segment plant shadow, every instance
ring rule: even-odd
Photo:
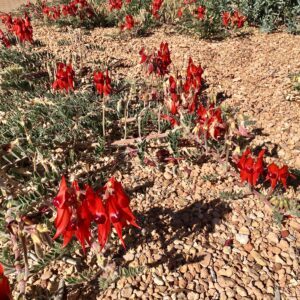
[[[144,229],[133,233],[135,237],[129,244],[129,248],[136,248],[140,245],[152,243],[156,243],[158,248],[162,249],[161,257],[147,264],[148,267],[156,267],[162,264],[166,264],[170,270],[176,269],[183,265],[199,262],[203,259],[203,255],[199,253],[192,255],[187,255],[184,251],[184,247],[174,247],[175,241],[183,241],[191,235],[204,235],[205,240],[208,241],[208,235],[214,231],[215,224],[220,222],[231,210],[230,207],[219,199],[215,199],[207,203],[203,203],[199,201],[189,205],[181,210],[175,211],[173,209],[162,207],[153,207],[143,214],[137,214],[138,223]],[[121,250],[122,253],[118,253],[116,258],[121,260],[123,264],[122,257],[125,251]]]

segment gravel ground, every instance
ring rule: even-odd
[[[147,299],[300,299],[299,277],[300,219],[289,219],[281,228],[274,223],[271,211],[261,202],[249,194],[246,188],[237,183],[236,179],[227,173],[222,165],[205,160],[194,163],[181,161],[178,166],[167,165],[163,170],[141,166],[138,159],[133,159],[128,174],[115,174],[123,182],[132,199],[132,206],[143,230],[131,230],[126,237],[128,248],[117,253],[114,258],[118,265],[143,269],[137,276],[121,277],[108,284],[106,289],[100,291],[92,285],[70,288],[69,299]],[[95,59],[103,61],[118,62],[112,76],[138,78],[142,75],[138,52],[143,47],[149,48],[158,47],[161,41],[168,41],[173,62],[179,69],[185,68],[189,55],[205,68],[204,77],[212,90],[225,92],[229,97],[225,102],[254,121],[257,134],[251,146],[267,146],[277,154],[276,161],[285,163],[294,168],[300,168],[300,122],[299,95],[293,90],[290,75],[300,71],[300,37],[281,33],[267,35],[254,30],[247,30],[243,36],[237,36],[221,41],[205,41],[178,34],[168,27],[164,27],[145,38],[118,38],[118,29],[96,29],[87,32],[82,30],[66,31],[52,27],[36,27],[35,37],[45,44],[59,59],[77,55],[81,57],[83,66],[92,66]],[[55,290],[58,276],[70,276],[74,271],[73,267],[62,262],[53,264],[38,278],[33,279],[35,285]],[[299,190],[289,189],[285,196],[299,199]],[[235,199],[224,199],[223,192],[237,195]],[[213,174],[214,180],[208,180]]]

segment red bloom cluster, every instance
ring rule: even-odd
[[[206,7],[204,6],[199,6],[197,9],[197,18],[200,20],[204,20],[205,16]]]
[[[79,241],[85,253],[85,245],[90,243],[91,235],[90,228],[93,221],[97,224],[98,234],[98,241],[103,249],[109,237],[111,229],[111,225],[113,225],[123,246],[125,247],[122,231],[124,227],[130,225],[140,228],[137,224],[134,216],[129,206],[129,199],[120,183],[113,176],[101,190],[102,194],[102,198],[100,193],[94,191],[90,186],[86,185],[84,190],[80,189],[78,184],[75,180],[70,187],[67,186],[65,178],[62,178],[58,195],[54,198],[53,203],[57,210],[57,215],[55,221],[56,233],[53,239],[55,239],[61,235],[63,236],[63,248],[67,245],[74,235]]]
[[[60,18],[61,14],[61,10],[60,6],[55,6],[49,7],[45,5],[44,5],[42,9],[42,13],[47,16],[48,19],[52,20],[56,20]]]
[[[52,86],[54,90],[66,90],[67,92],[74,89],[74,76],[75,74],[71,64],[65,65],[67,64],[62,63],[58,63],[57,66],[56,76],[56,80],[53,82]]]
[[[116,9],[119,10],[121,9],[123,4],[122,1],[123,0],[109,0],[110,10]]]
[[[3,300],[12,300],[11,290],[10,289],[9,282],[8,278],[4,275],[4,270],[2,265],[0,262],[0,299]]]
[[[18,38],[20,42],[23,42],[28,41],[32,43],[33,41],[33,31],[30,20],[30,17],[25,13],[24,19],[20,18],[11,19],[13,18],[11,16],[7,14],[0,16],[2,22],[6,27],[8,31],[12,33]]]
[[[153,16],[158,19],[159,18],[159,14],[158,13],[163,3],[163,0],[153,0],[152,3],[152,9],[151,11]]]
[[[131,30],[134,26],[134,20],[132,16],[133,15],[126,15],[125,19],[125,23],[121,25],[121,30]]]
[[[212,104],[210,105],[208,109],[206,109],[201,103],[197,110],[198,122],[197,126],[199,130],[200,135],[202,132],[208,138],[218,139],[219,138],[224,134],[226,126],[222,118],[222,113],[220,107],[216,107]]]
[[[240,177],[242,182],[247,181],[251,186],[255,186],[260,176],[263,174],[264,166],[263,158],[265,151],[264,149],[260,151],[258,156],[256,160],[252,157],[251,153],[251,149],[247,148],[242,155],[237,164],[238,169],[239,167],[240,173]]]
[[[42,10],[43,14],[47,16],[48,18],[52,20],[56,20],[60,18],[62,13],[63,16],[79,16],[81,20],[82,19],[86,17],[90,17],[94,16],[94,12],[87,0],[74,0],[69,3],[70,4],[59,6],[55,6],[49,7],[44,4]]]
[[[146,49],[142,48],[139,53],[141,57],[141,62],[139,63],[144,63],[147,65],[149,74],[154,73],[158,75],[163,76],[169,72],[168,68],[171,63],[170,52],[168,47],[168,43],[163,43],[163,41],[160,45],[160,48],[157,53],[151,54],[152,55],[147,55],[145,54],[145,50]]]
[[[10,42],[1,29],[0,30],[0,40],[4,45],[7,49],[8,48],[11,46]]]
[[[105,95],[106,96],[110,95],[112,90],[111,84],[111,80],[108,73],[108,69],[106,72],[106,75],[100,71],[94,72],[94,83],[97,91],[101,96]]]
[[[196,66],[193,61],[192,58],[189,58],[189,62],[188,64],[187,71],[186,80],[184,84],[184,91],[187,95],[188,94],[192,91],[197,95],[200,93],[202,86],[202,78],[203,70],[201,66]]]
[[[287,181],[288,177],[291,177],[295,179],[296,177],[290,173],[289,172],[288,167],[285,165],[283,165],[280,169],[275,163],[271,163],[267,168],[268,172],[266,179],[266,180],[270,181],[271,185],[271,188],[274,189],[277,185],[278,182],[281,182],[285,189],[287,188]]]
[[[229,14],[231,13],[227,11],[222,13],[222,22],[225,27],[229,27],[230,24],[233,27],[241,28],[243,27],[246,20],[246,17],[242,15],[237,11],[234,11],[233,14]]]

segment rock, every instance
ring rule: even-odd
[[[134,254],[129,252],[127,252],[123,257],[125,261],[133,261],[134,259]]]
[[[126,298],[130,298],[131,294],[132,296],[133,289],[130,287],[126,287],[128,288],[123,288],[121,291],[121,293],[122,297]]]
[[[164,178],[167,180],[171,180],[173,176],[172,175],[171,173],[167,172],[164,173]]]
[[[300,232],[300,223],[293,219],[292,219],[290,223],[290,225],[291,227],[299,232]]]
[[[211,259],[211,254],[209,253],[210,254],[206,254],[200,263],[203,268],[207,268],[210,263]]]
[[[237,284],[236,283],[233,279],[223,276],[218,276],[217,281],[219,285],[223,288],[229,287],[233,287]]]
[[[281,250],[286,251],[289,249],[289,243],[285,240],[280,240],[279,244],[278,245],[278,246]]]
[[[205,267],[204,269],[201,269],[200,276],[202,278],[207,278],[209,275],[208,271]]]
[[[240,228],[239,233],[245,235],[250,235],[250,230],[246,227],[244,226]]]
[[[242,287],[238,285],[236,287],[236,291],[240,296],[244,297],[248,296],[248,294],[246,290],[247,289],[245,289]]]
[[[253,250],[250,253],[250,254],[259,265],[263,266],[267,266],[267,261],[263,258],[262,257],[257,251]]]
[[[200,295],[198,293],[192,292],[188,292],[187,295],[187,300],[196,300],[200,299]]]
[[[249,241],[249,236],[244,234],[236,234],[236,236],[235,236],[237,241],[241,244],[244,245],[248,243]]]
[[[164,281],[158,276],[154,274],[153,275],[153,280],[155,284],[159,286],[163,286],[164,285]]]
[[[52,272],[48,271],[46,271],[42,274],[41,279],[42,280],[46,280],[51,279],[49,278],[53,275]]]
[[[229,254],[227,255],[231,254],[232,250],[233,249],[229,246],[225,246],[223,249],[223,253],[225,254]]]
[[[244,245],[244,249],[248,252],[251,252],[254,247],[251,243],[246,243],[248,244]]]
[[[225,269],[220,269],[217,274],[219,275],[217,276],[223,276],[230,277],[232,276],[234,271],[232,267],[229,267]]]
[[[281,237],[283,238],[287,238],[289,235],[289,231],[288,230],[285,230],[281,231]]]
[[[273,232],[269,232],[269,234],[267,236],[268,241],[276,245],[277,244],[279,243],[279,239],[277,235]]]

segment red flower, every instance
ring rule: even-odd
[[[26,13],[24,19],[18,18],[16,18],[13,20],[12,27],[9,27],[10,29],[16,36],[19,40],[21,42],[30,41],[28,42],[33,43],[33,31],[30,20],[29,16]]]
[[[3,300],[12,300],[11,290],[10,289],[9,282],[8,278],[4,275],[4,270],[2,265],[0,262],[0,299]]]
[[[191,92],[192,91],[197,95],[199,94],[202,87],[202,78],[203,70],[200,65],[198,66],[196,66],[193,62],[192,58],[189,58],[189,63],[187,69],[186,81],[183,87],[185,93],[187,94]]]
[[[134,26],[134,20],[132,16],[133,15],[126,15],[125,19],[125,23],[122,25],[121,26],[121,30],[126,30],[124,29],[131,30]]]
[[[216,139],[220,138],[224,133],[225,125],[222,118],[222,113],[220,108],[215,108],[214,105],[210,105],[208,109],[207,109],[201,104],[198,109],[197,111],[198,119],[198,125],[200,129],[200,134],[201,132],[205,134],[207,138],[211,138]]]
[[[238,167],[240,171],[240,177],[242,182],[247,181],[251,186],[255,186],[260,176],[263,172],[263,164],[264,166],[263,158],[265,151],[264,149],[260,151],[256,161],[252,158],[250,149],[248,147],[242,155],[237,164]]]
[[[54,90],[66,90],[67,92],[74,89],[74,71],[72,68],[71,64],[67,65],[63,63],[58,63],[57,66],[56,79],[53,83],[52,86]]]
[[[163,3],[163,0],[153,0],[152,3],[152,14],[157,20],[159,17],[158,11],[160,10],[160,9]]]
[[[6,48],[9,48],[11,45],[8,39],[4,34],[2,30],[0,28],[0,41],[2,41],[2,42]]]
[[[122,0],[109,0],[110,10],[116,9],[119,10],[122,8]],[[128,1],[127,3],[129,3]]]
[[[231,18],[232,25],[238,27],[236,28],[241,28],[243,27],[246,20],[246,17],[242,15],[240,15],[238,11],[234,11],[234,12]]]
[[[121,185],[113,176],[104,187],[105,193],[104,197],[106,200],[106,210],[110,221],[114,227],[119,237],[124,248],[125,248],[125,245],[122,233],[123,228],[130,224],[138,228],[140,228],[136,222],[136,219],[133,214],[129,206],[129,199],[123,189]]]
[[[197,10],[197,18],[200,20],[204,20],[205,16],[205,12],[206,8],[205,6],[199,6]]]
[[[48,18],[52,20],[56,20],[60,18],[61,14],[60,6],[54,6],[50,7],[44,6],[42,10],[43,14],[45,14]]]
[[[77,182],[75,180],[72,184],[71,188],[68,188],[65,179],[63,175],[60,186],[59,194],[53,199],[53,203],[57,210],[57,215],[54,223],[57,230],[53,239],[55,239],[62,234],[63,238],[63,248],[70,242],[74,234],[80,243],[85,253],[85,247],[86,241],[89,245],[90,241],[90,230],[91,216],[88,207],[88,203],[84,194],[81,192]]]
[[[139,63],[144,63],[147,65],[149,74],[154,73],[158,75],[163,76],[169,72],[168,68],[171,63],[170,52],[168,47],[168,43],[163,43],[163,41],[160,45],[160,48],[157,53],[154,53],[150,55],[146,55],[145,52],[144,48],[141,49],[139,53],[141,57],[141,62]]]
[[[180,7],[177,12],[177,17],[180,18],[183,16],[183,12],[182,7]]]
[[[288,177],[291,177],[295,179],[296,177],[290,173],[289,174],[288,167],[285,165],[284,165],[280,168],[274,163],[273,163],[268,166],[268,173],[266,179],[267,181],[268,179],[271,183],[271,188],[274,190],[279,180],[280,181],[286,190],[287,187],[287,181]]]
[[[177,120],[177,119],[171,116],[164,114],[162,114],[161,117],[162,120],[165,120],[169,122],[173,128],[180,125],[180,124]]]
[[[7,30],[11,32],[12,30],[13,23],[12,16],[8,14],[2,14],[1,16],[0,14],[0,18],[2,22],[5,26],[7,29]]]
[[[97,91],[101,96],[105,95],[106,96],[110,95],[112,91],[111,82],[111,80],[108,73],[108,69],[105,76],[101,71],[94,72],[94,83]]]
[[[225,27],[228,27],[231,20],[231,16],[229,12],[227,11],[225,12],[223,12],[222,15],[222,22]]]

